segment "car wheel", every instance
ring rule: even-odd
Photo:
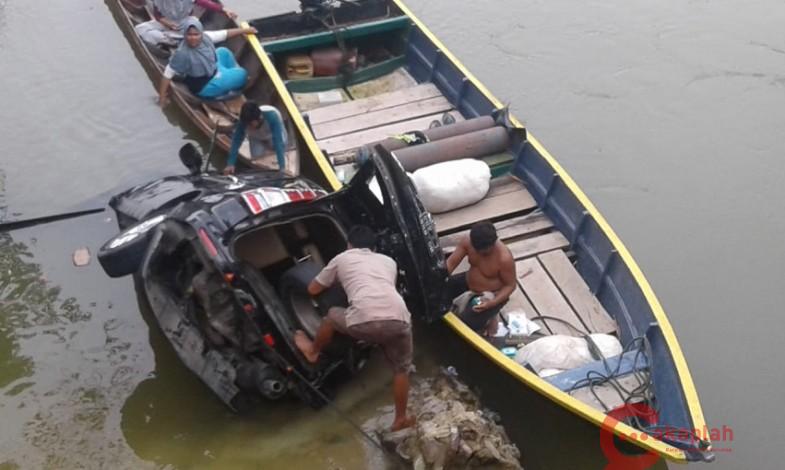
[[[140,222],[127,228],[106,242],[100,249],[97,256],[100,263],[106,273],[111,277],[120,277],[136,272],[145,254],[152,229],[159,225],[165,218],[164,214]]]
[[[281,278],[279,292],[281,298],[302,328],[310,335],[314,336],[324,316],[331,306],[347,306],[346,296],[341,288],[332,288],[325,291],[315,302],[307,292],[308,285],[316,276],[320,272],[321,268],[313,262],[308,261],[299,264],[286,271]]]

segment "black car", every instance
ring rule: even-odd
[[[275,172],[252,172],[232,177],[200,172],[201,158],[192,146],[181,149],[181,158],[191,171],[191,175],[168,177],[130,189],[110,199],[122,232],[105,243],[97,255],[106,273],[114,277],[135,274],[159,325],[185,365],[202,379],[226,404],[237,410],[261,397],[277,400],[291,392],[312,405],[320,404],[319,389],[331,372],[342,368],[354,371],[364,363],[365,348],[345,339],[336,343],[315,366],[307,362],[294,345],[293,332],[300,328],[313,335],[328,307],[347,303],[341,288],[330,290],[314,301],[307,295],[306,286],[324,265],[346,248],[346,234],[351,226],[362,223],[373,228],[379,236],[378,251],[394,258],[399,266],[398,287],[413,314],[430,321],[447,311],[441,293],[446,277],[444,260],[430,214],[423,209],[411,182],[395,158],[379,146],[347,186],[331,194],[307,179],[287,177]]]

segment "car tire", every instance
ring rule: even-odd
[[[107,241],[100,249],[97,256],[100,263],[107,275],[114,278],[132,274],[136,272],[146,252],[153,229],[164,220],[164,216],[158,216],[132,225]]]
[[[331,307],[349,305],[344,290],[338,287],[332,287],[321,294],[316,301],[316,308],[309,301],[310,297],[307,292],[308,285],[317,276],[321,269],[315,262],[307,261],[295,266],[286,271],[281,278],[279,290],[280,297],[294,315],[296,319],[304,329],[309,330],[307,323],[312,325],[321,321]]]

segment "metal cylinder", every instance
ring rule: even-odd
[[[493,127],[495,124],[494,119],[490,116],[479,117],[451,124],[425,130],[423,132],[430,142],[436,141],[455,136]],[[387,150],[392,151],[407,147],[406,143],[399,139],[393,138],[389,138],[380,142]]]
[[[394,152],[403,167],[408,173],[423,167],[437,163],[465,158],[476,158],[506,151],[509,144],[509,135],[504,127],[494,127],[427,143],[403,148]]]
[[[267,378],[260,381],[259,386],[259,390],[262,395],[271,400],[276,400],[282,397],[286,392],[286,388],[283,381],[276,377],[277,378]]]

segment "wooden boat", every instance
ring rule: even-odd
[[[302,138],[301,154],[303,162],[312,158],[334,190],[339,188],[352,171],[359,148],[399,133],[427,130],[436,121],[464,121],[489,116],[510,135],[505,151],[482,157],[491,167],[494,178],[487,197],[470,207],[432,216],[446,253],[476,220],[491,219],[516,259],[518,275],[526,274],[505,310],[524,311],[529,318],[539,318],[544,333],[577,336],[598,332],[614,334],[627,348],[620,356],[544,378],[504,355],[499,348],[464,325],[453,312],[442,317],[452,330],[508,374],[570,411],[646,450],[676,461],[709,460],[712,455],[700,404],[688,367],[668,318],[636,262],[601,214],[559,163],[449,51],[400,0],[360,0],[342,3],[340,8],[317,8],[250,21],[261,33],[250,42]],[[346,57],[358,55],[357,66],[334,76],[287,78],[287,65],[318,48],[339,46]],[[624,402],[608,391],[608,384],[584,379],[605,374],[622,387],[635,388],[659,416],[637,426],[608,410]]]
[[[249,76],[248,81],[240,96],[225,101],[212,101],[201,99],[190,92],[184,84],[174,81],[170,92],[172,100],[187,117],[211,140],[215,135],[215,145],[228,152],[232,132],[242,104],[247,100],[276,106],[281,112],[290,137],[287,152],[287,172],[293,175],[300,174],[300,160],[297,155],[297,134],[289,116],[287,108],[283,106],[277,93],[263,69],[254,51],[245,37],[236,37],[218,45],[230,49],[240,65],[245,68]],[[150,20],[152,16],[145,0],[111,0],[112,9],[119,23],[128,36],[132,45],[157,86],[161,79],[171,51],[164,48],[148,46],[135,32],[134,25]],[[201,19],[206,30],[219,30],[239,27],[236,22],[222,13],[205,11],[197,7],[193,13]],[[267,169],[277,169],[278,165],[273,150],[260,158],[251,160],[247,141],[239,151],[239,161],[247,165]]]

